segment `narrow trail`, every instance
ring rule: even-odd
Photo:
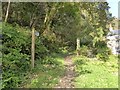
[[[75,69],[74,71],[75,65],[73,63],[72,57],[70,56],[66,56],[68,57],[65,57],[64,61],[65,59],[64,63],[65,62],[64,66],[65,64],[65,71],[64,76],[60,78],[60,80],[58,84],[55,88],[74,88],[73,79],[74,81],[75,73]]]

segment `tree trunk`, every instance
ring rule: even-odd
[[[75,44],[77,44],[76,48],[77,52],[77,56],[79,56],[80,50],[80,39],[78,37],[76,41],[77,43]]]
[[[9,12],[10,4],[10,0],[9,0],[6,13],[5,20],[6,23],[7,21]]]
[[[31,52],[31,60],[32,68],[34,68],[34,64],[35,56],[35,28],[33,26],[32,31],[32,39]]]
[[[58,9],[58,3],[55,3],[50,10],[47,9],[46,11],[46,15],[44,20],[44,28],[43,29],[45,29],[45,30],[43,30],[43,34],[48,31],[47,30],[49,30],[50,28],[51,23],[55,15],[56,15],[57,12],[57,9]],[[47,8],[47,7],[46,8]]]

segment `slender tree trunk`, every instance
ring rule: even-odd
[[[76,48],[77,52],[77,56],[79,56],[80,50],[80,39],[78,37],[76,41],[77,43],[75,44],[77,44]]]
[[[8,2],[8,4],[6,14],[5,18],[5,22],[7,22],[9,12],[10,4],[10,0]]]
[[[57,3],[52,6],[52,8],[50,9],[50,11],[48,9],[46,10],[46,15],[44,20],[44,28],[45,30],[43,31],[43,34],[48,31],[47,30],[49,30],[50,28],[51,23],[55,15],[56,15],[57,12],[57,9],[58,9],[58,4]],[[46,8],[48,8],[46,7]]]
[[[35,56],[35,28],[33,26],[32,31],[32,39],[31,52],[31,60],[32,68],[34,68],[34,64]]]

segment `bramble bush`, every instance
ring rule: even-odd
[[[5,88],[9,88],[20,87],[20,85],[26,80],[23,80],[26,75],[27,77],[27,73],[31,72],[30,71],[30,66],[31,44],[31,31],[29,29],[20,27],[18,25],[14,26],[11,25],[6,23],[3,23],[3,27],[2,25],[3,31],[2,29],[3,33],[3,40],[2,38],[3,46],[2,52],[3,54],[2,66],[3,72],[3,82],[2,87]],[[46,55],[45,54],[47,51],[46,47],[44,46],[38,37],[37,36],[36,41],[35,45],[36,43],[35,59],[41,60],[39,59],[42,58]]]
[[[26,73],[26,72],[30,70],[30,37],[29,33],[30,33],[27,29],[19,27],[20,26],[13,27],[12,25],[6,24],[3,23],[3,27],[2,25],[3,31],[2,29],[3,33],[3,40],[2,38],[3,46],[3,51],[2,49],[3,57],[2,63],[3,75],[2,73],[3,79],[3,83],[2,87],[4,88],[8,88],[19,87],[20,83],[22,83],[22,79],[23,80]]]

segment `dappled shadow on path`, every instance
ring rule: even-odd
[[[65,69],[64,76],[60,78],[60,80],[58,84],[57,84],[55,88],[74,88],[73,79],[74,81],[75,73],[75,65],[74,65],[72,60],[72,56],[67,56],[63,59],[65,60],[64,63]]]

